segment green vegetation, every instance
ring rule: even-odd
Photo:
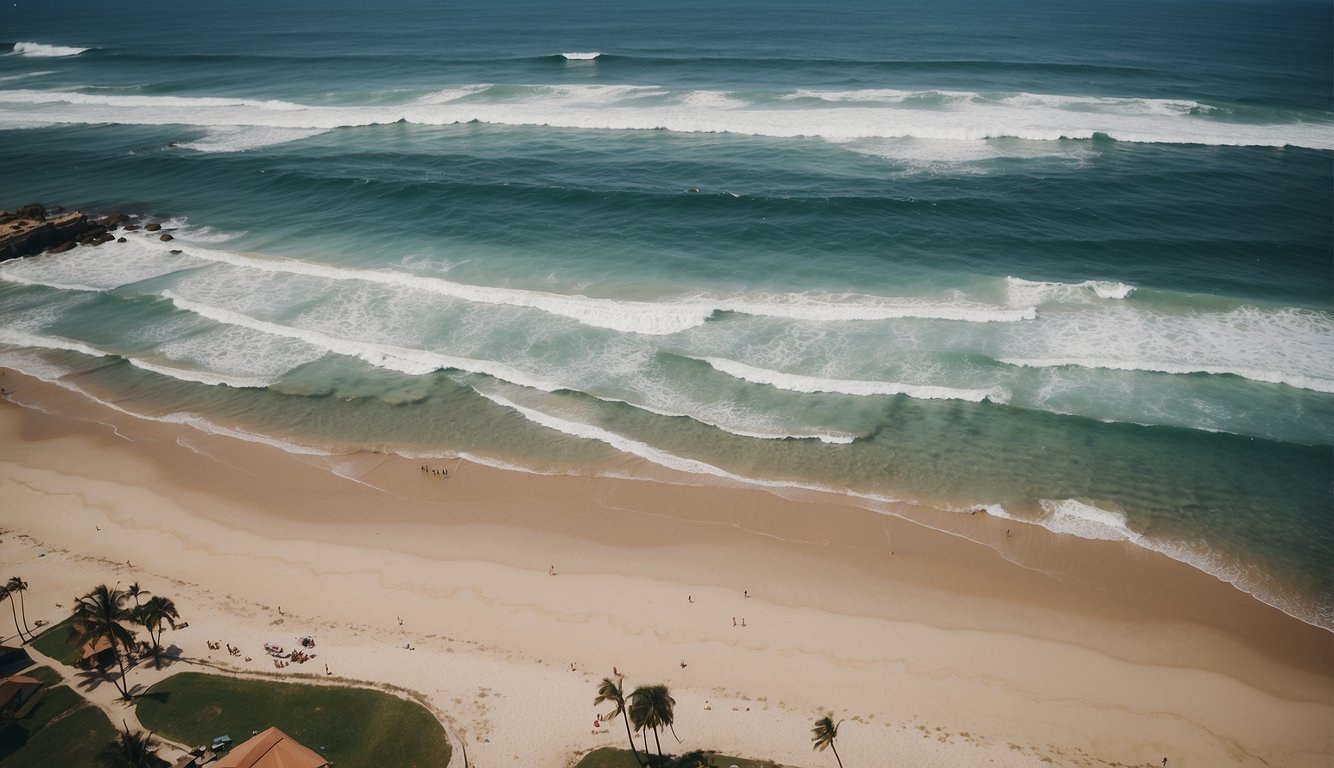
[[[71,636],[74,619],[70,617],[47,628],[36,637],[31,646],[46,655],[68,666],[73,666],[79,659],[79,646],[72,641]]]
[[[110,765],[103,753],[117,738],[117,733],[107,718],[100,710],[85,702],[79,694],[65,685],[43,690],[19,711],[17,718],[0,729],[0,768],[70,768],[76,766],[99,768]],[[26,674],[45,680],[52,670],[42,668]]]
[[[684,768],[691,766],[717,766],[717,768],[729,768],[734,765],[740,768],[780,768],[779,764],[771,761],[753,760],[723,755],[710,751],[688,753],[667,764]],[[594,750],[583,757],[573,768],[636,768],[638,760],[629,750],[607,747]]]
[[[143,726],[166,739],[189,745],[210,743],[215,736],[230,735],[237,744],[273,725],[341,768],[378,768],[389,765],[405,768],[439,768],[449,763],[450,750],[444,729],[431,713],[418,704],[375,690],[236,679],[187,671],[160,682],[138,699],[137,714]]]

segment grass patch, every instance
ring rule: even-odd
[[[208,744],[218,735],[230,735],[236,744],[273,725],[341,768],[379,768],[390,765],[405,768],[441,768],[449,763],[450,750],[444,729],[435,717],[422,706],[376,690],[237,679],[188,671],[163,680],[138,699],[137,713],[142,725],[165,738],[188,745]]]
[[[19,718],[0,729],[0,768],[68,768],[73,765],[94,768],[111,765],[102,754],[117,739],[117,732],[103,712],[84,701],[77,693],[65,685],[40,691],[21,711]]]
[[[630,750],[607,747],[596,749],[583,756],[573,768],[637,768],[638,764]],[[783,768],[776,762],[765,760],[753,760],[723,755],[710,751],[695,753],[702,761],[688,762],[684,764],[703,766],[716,766],[720,768],[729,768],[734,765],[740,768]],[[677,765],[672,762],[669,757],[668,765]],[[678,758],[687,757],[681,754]]]
[[[70,634],[72,630],[73,616],[46,628],[32,641],[31,646],[35,648],[42,653],[68,666],[73,666],[79,659],[79,647],[70,641]]]

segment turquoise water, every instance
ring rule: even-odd
[[[35,201],[162,222],[174,241],[145,237],[0,265],[0,361],[130,411],[319,453],[374,449],[416,457],[457,456],[538,471],[622,471],[635,464],[781,485],[831,487],[965,511],[975,506],[1072,535],[1128,540],[1194,564],[1307,621],[1334,627],[1334,222],[1334,115],[1329,4],[1292,2],[948,3],[486,3],[216,3],[184,12],[168,2],[123,8],[56,0],[0,10],[0,207]]]

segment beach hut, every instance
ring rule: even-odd
[[[45,684],[41,681],[24,675],[13,675],[0,680],[0,709],[18,709],[24,704]]]
[[[327,768],[331,764],[324,757],[297,742],[275,727],[270,727],[235,747],[211,768]]]
[[[115,662],[115,652],[109,639],[105,636],[100,636],[86,642],[80,650],[80,658],[77,665],[86,668],[90,668],[94,666],[101,668]]]

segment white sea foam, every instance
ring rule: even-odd
[[[1053,500],[1042,499],[1039,504],[1047,516],[1038,523],[1052,532],[1072,535],[1088,539],[1141,542],[1142,536],[1128,528],[1125,513],[1101,508],[1075,499]]]
[[[50,57],[61,57],[77,55],[90,49],[88,48],[49,45],[33,42],[16,42],[13,47],[13,53],[25,56],[45,58]]]
[[[595,426],[567,420],[515,403],[496,394],[478,391],[482,396],[496,404],[516,411],[533,423],[576,437],[601,442],[628,454],[634,455],[663,467],[692,474],[704,474],[749,484],[755,481],[732,473],[707,463],[676,456],[643,443]]]
[[[0,279],[21,284],[40,285],[65,290],[101,292],[197,266],[202,262],[166,253],[170,249],[147,246],[137,238],[124,244],[111,242],[98,246],[81,246],[59,254],[46,254],[7,261],[0,268]]]
[[[0,77],[0,82],[11,82],[24,79],[52,74],[55,72],[53,71],[37,71],[33,72],[25,73]]]
[[[243,126],[312,131],[403,122],[424,125],[477,123],[610,130],[668,130],[691,133],[728,133],[776,137],[818,137],[831,139],[910,138],[951,141],[974,141],[1005,137],[1047,142],[1062,139],[1089,139],[1100,134],[1122,141],[1180,144],[1286,146],[1334,150],[1334,125],[1294,122],[1253,124],[1223,121],[1209,116],[1210,106],[1177,99],[1110,98],[1041,94],[988,95],[929,91],[901,94],[881,90],[845,92],[813,98],[770,101],[739,109],[732,99],[721,100],[705,91],[672,91],[653,86],[571,84],[556,86],[460,86],[474,97],[442,101],[429,95],[411,103],[322,106],[238,98],[91,94],[83,91],[0,90],[0,102],[14,107],[0,111],[0,128],[19,124],[116,123],[142,125]],[[225,147],[226,140],[208,146]]]
[[[998,403],[1008,402],[1009,394],[1001,388],[979,389],[968,389],[872,381],[824,378],[785,373],[751,366],[731,360],[711,357],[697,358],[719,371],[739,379],[791,391],[806,393],[828,392],[860,396],[891,395],[903,394],[918,399],[949,399],[976,402],[988,401]]]
[[[1148,372],[1180,375],[1199,374],[1232,375],[1264,383],[1281,384],[1296,388],[1334,394],[1334,379],[1313,377],[1300,374],[1253,368],[1237,365],[1219,365],[1176,363],[1160,360],[1120,360],[1091,357],[1067,357],[1035,359],[1000,358],[999,362],[1020,367],[1051,368],[1071,366],[1096,369]]]
[[[337,354],[360,359],[374,366],[411,375],[422,375],[439,370],[452,369],[481,374],[522,386],[547,392],[570,388],[562,384],[545,381],[513,367],[498,362],[477,360],[384,343],[341,338],[317,331],[260,320],[228,309],[208,305],[181,297],[170,291],[165,291],[160,295],[170,300],[179,308],[218,322],[250,329],[275,336],[295,339]]]
[[[718,310],[758,316],[820,322],[893,320],[910,318],[961,321],[979,323],[1033,321],[1037,316],[1035,307],[998,307],[977,302],[959,301],[943,301],[921,298],[886,298],[863,295],[821,296],[786,294],[787,295],[724,298],[712,302]]]
[[[669,334],[702,324],[714,312],[713,307],[702,303],[659,303],[602,299],[525,290],[472,285],[396,271],[351,269],[285,259],[265,259],[214,249],[189,248],[184,250],[199,258],[265,272],[301,275],[341,281],[352,280],[424,291],[477,303],[533,308],[573,319],[584,324],[620,331],[654,335]]]
[[[698,296],[650,302],[606,299],[506,288],[472,285],[398,271],[351,269],[286,259],[266,259],[214,249],[185,248],[186,252],[198,258],[269,272],[305,275],[334,280],[353,280],[425,291],[477,303],[533,308],[592,326],[645,335],[667,335],[701,325],[717,311],[778,318],[821,322],[886,320],[912,318],[984,322],[1016,322],[1036,319],[1036,310],[1031,307],[1000,307],[967,301],[945,302],[927,299],[887,298],[861,295],[815,296],[794,294],[723,297]]]
[[[1257,381],[1323,392],[1334,392],[1334,315],[1314,310],[1241,306],[1225,311],[1164,311],[1122,302],[1106,302],[1092,310],[1081,307],[1060,307],[1045,311],[1033,333],[1012,335],[995,359],[1010,365],[1043,368],[1075,366],[1087,368],[1180,374],[1229,374]]]
[[[103,349],[86,343],[57,336],[30,333],[8,328],[0,328],[0,343],[37,349],[47,349],[72,351],[94,357],[120,357],[136,367],[179,380],[212,385],[224,385],[237,388],[263,388],[272,383],[265,379],[231,375],[223,375],[210,372],[165,365],[136,357]]]
[[[579,61],[594,60],[600,56],[601,52],[564,52],[561,54],[566,60]]]
[[[1012,304],[1027,305],[1039,305],[1046,302],[1063,302],[1085,300],[1095,297],[1099,299],[1126,299],[1134,292],[1135,287],[1121,282],[1088,280],[1074,283],[1032,281],[1011,276],[1006,278],[1009,301]]]
[[[0,327],[0,343],[37,349],[51,349],[77,352],[94,357],[105,357],[113,355],[83,342],[60,337],[30,333],[12,328]]]
[[[176,147],[202,152],[237,152],[296,141],[324,133],[327,129],[313,128],[288,128],[265,126],[224,126],[209,129],[205,137],[194,141],[176,143]]]

